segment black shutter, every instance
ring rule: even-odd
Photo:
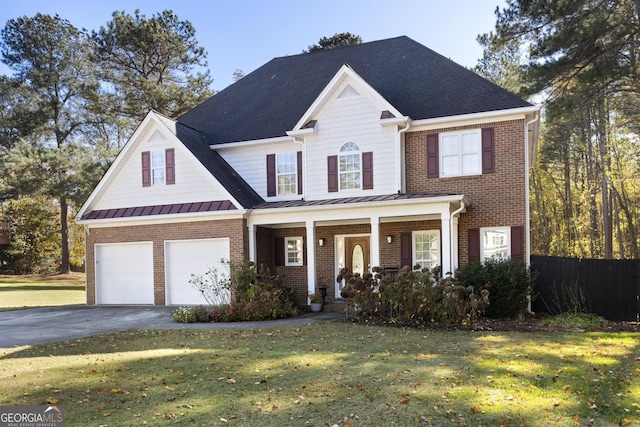
[[[480,232],[479,228],[468,229],[468,262],[476,262],[480,260]]]
[[[439,178],[439,141],[438,134],[428,134],[427,137],[427,178]]]
[[[413,258],[412,257],[412,233],[401,233],[400,237],[401,255],[401,268],[407,266],[413,269],[412,262]]]
[[[151,186],[151,157],[149,151],[145,151],[141,153],[142,155],[142,183],[143,187]]]
[[[511,227],[511,259],[517,260],[524,261],[524,227],[520,226]]]
[[[481,132],[482,134],[482,140],[481,144],[482,152],[482,174],[495,173],[494,148],[494,128],[483,128]]]
[[[173,148],[165,149],[165,175],[167,185],[175,184],[175,152]]]
[[[270,154],[266,156],[267,184],[267,197],[276,196],[276,163],[275,154]]]
[[[274,262],[275,266],[285,266],[285,246],[284,237],[274,238]]]
[[[297,154],[297,184],[298,194],[303,194],[303,177],[302,172],[303,174],[302,163],[302,151],[298,151]]]
[[[332,156],[327,156],[327,168],[328,188],[328,192],[338,192],[338,159],[336,155]]]
[[[362,187],[364,190],[368,190],[373,189],[373,162],[372,158],[373,152],[363,152],[362,155],[362,172],[363,176]]]

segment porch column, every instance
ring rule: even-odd
[[[306,246],[307,254],[307,266],[308,294],[315,292],[316,278],[316,261],[315,246],[316,242],[315,233],[315,225],[314,221],[308,220],[306,223],[306,234],[307,242]]]
[[[379,222],[379,217],[375,216],[370,218],[371,223],[370,254],[370,265],[367,271],[371,271],[372,268],[376,266],[380,266],[380,245]]]
[[[453,273],[459,266],[459,256],[458,258],[459,250],[459,236],[458,231],[459,215],[455,215],[452,220],[451,229],[452,229],[451,258],[451,267]]]
[[[442,268],[442,274],[444,278],[449,271],[453,273],[452,266],[452,257],[451,253],[452,247],[452,241],[453,237],[451,233],[450,221],[449,212],[441,212],[441,216],[442,256],[441,264]]]
[[[248,241],[249,251],[248,256],[250,261],[256,262],[257,258],[256,247],[256,242],[257,228],[254,224],[248,223]]]

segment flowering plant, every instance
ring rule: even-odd
[[[323,303],[323,298],[320,292],[317,291],[309,295],[309,298],[311,303]]]

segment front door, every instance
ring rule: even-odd
[[[370,236],[358,236],[356,237],[345,237],[345,266],[354,273],[359,273],[361,276],[370,271]]]

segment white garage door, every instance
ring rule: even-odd
[[[95,244],[96,274],[96,294],[97,304],[154,304],[153,265],[153,247],[151,242],[136,242],[134,243],[104,244]]]
[[[230,252],[228,238],[216,239],[191,240],[179,241],[165,241],[165,267],[167,296],[166,305],[191,305],[208,304],[200,292],[189,283],[192,274],[198,275],[206,273],[211,268],[216,268],[219,273],[225,272],[228,276],[228,271],[220,264],[221,259],[229,260]]]

